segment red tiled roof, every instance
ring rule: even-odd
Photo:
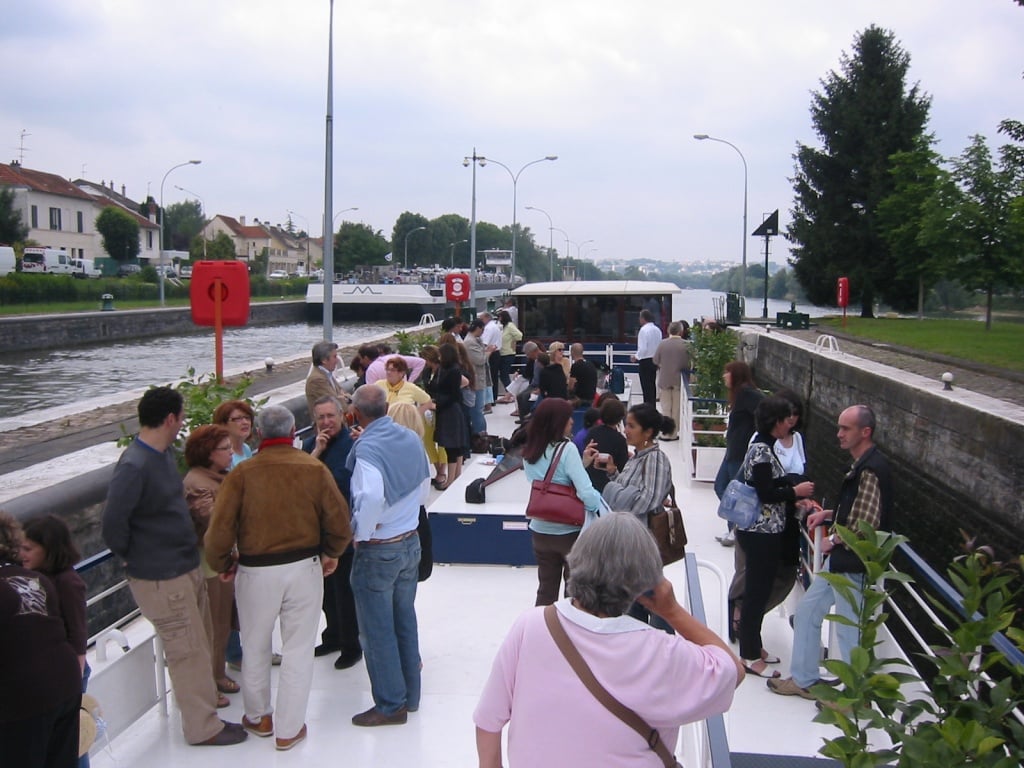
[[[92,197],[66,179],[54,174],[28,169],[15,165],[0,165],[0,185],[13,186],[23,186],[39,192],[88,200],[92,200]]]
[[[127,213],[135,219],[140,227],[158,230],[160,226],[156,223],[151,221],[146,217],[128,208],[105,196],[96,195],[94,196],[89,196],[103,208],[110,207],[114,207],[122,211]]]

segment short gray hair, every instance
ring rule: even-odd
[[[352,405],[359,410],[362,415],[371,420],[383,417],[387,414],[388,407],[387,400],[387,394],[381,387],[364,385],[355,390],[352,401]]]
[[[338,413],[340,414],[344,413],[344,407],[340,399],[332,395],[324,395],[316,400],[314,403],[314,407],[330,403],[334,405]],[[314,414],[310,414],[311,417]]]
[[[676,336],[683,336],[683,327],[681,323],[677,321],[673,321],[668,327],[668,331],[669,335]]]
[[[661,558],[653,538],[645,526],[633,514],[616,512],[604,515],[582,532],[568,555],[569,577],[567,591],[579,604],[581,608],[591,613],[618,616],[626,612],[638,596],[656,586],[663,577]]]
[[[312,348],[312,359],[313,365],[318,366],[326,360],[330,353],[338,348],[338,344],[327,341],[319,341]]]
[[[256,420],[258,429],[262,438],[267,439],[290,437],[293,432],[295,424],[294,414],[287,408],[280,405],[270,405],[259,411]]]
[[[522,350],[524,354],[528,354],[535,351],[539,349],[538,344],[532,341],[527,341],[523,346]]]

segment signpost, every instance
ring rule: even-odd
[[[455,317],[461,318],[462,303],[470,298],[471,285],[469,275],[462,273],[450,273],[446,276],[445,285],[446,299],[455,303]]]
[[[194,265],[190,288],[190,296],[192,320],[197,325],[215,327],[215,355],[216,378],[219,383],[223,378],[223,327],[246,326],[249,317],[250,289],[249,276],[246,264],[238,261],[199,261]]]

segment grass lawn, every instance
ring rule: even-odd
[[[81,301],[79,302],[60,302],[6,305],[0,306],[0,316],[11,316],[37,314],[56,314],[97,311],[101,309],[101,301]],[[141,300],[124,300],[116,299],[114,305],[117,310],[146,309],[156,309],[160,307],[159,299]],[[285,300],[293,300],[298,301],[304,299],[304,294],[291,296],[255,296],[250,299],[251,304]],[[190,299],[186,297],[166,297],[165,307],[190,307]]]
[[[1024,372],[1024,324],[1008,322],[993,322],[991,330],[986,331],[984,323],[974,320],[936,319],[890,319],[886,318],[868,319],[848,316],[845,332],[856,337],[937,353],[1013,370]],[[820,326],[842,329],[842,320],[839,316],[818,319]]]

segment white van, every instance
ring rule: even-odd
[[[23,252],[22,271],[26,273],[73,274],[73,259],[66,250],[38,247],[26,247]]]
[[[95,266],[94,260],[88,259],[73,259],[73,277],[81,279],[91,278],[98,279],[102,276],[102,270]]]
[[[15,272],[16,268],[16,256],[13,248],[9,246],[0,246],[0,277]]]

